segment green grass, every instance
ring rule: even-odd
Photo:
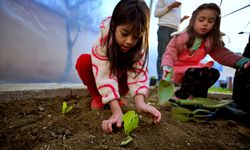
[[[232,91],[228,89],[219,87],[212,87],[210,88],[209,88],[208,92],[213,92],[226,93],[232,93]]]

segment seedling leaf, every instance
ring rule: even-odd
[[[73,106],[69,106],[68,107],[67,102],[64,101],[62,105],[62,112],[63,114],[67,113],[73,109]]]
[[[121,146],[127,145],[129,143],[134,139],[132,137],[128,135],[121,143]]]
[[[123,115],[122,120],[124,123],[124,130],[125,134],[129,135],[129,133],[133,130],[138,127],[139,117],[135,112],[136,111],[130,110],[132,111],[129,111]]]
[[[66,113],[67,113],[73,109],[73,106],[71,106],[67,108]]]
[[[67,109],[67,102],[64,101],[62,105],[62,113],[65,114]]]

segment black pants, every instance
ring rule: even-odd
[[[250,102],[249,98],[250,90],[250,69],[246,69],[240,68],[242,69],[237,69],[235,73],[233,85],[233,92],[232,97],[236,104],[238,104],[241,108],[242,109],[248,112],[250,112]],[[248,42],[244,50],[243,56],[250,58],[250,34],[249,37]]]
[[[250,112],[250,102],[249,98],[250,90],[250,69],[245,70],[245,69],[241,68],[243,69],[238,69],[235,74],[234,78],[233,91],[232,97],[236,104],[238,104],[241,108],[242,109],[248,112]]]
[[[217,81],[220,75],[219,71],[217,69],[205,67],[203,68],[189,68],[185,73],[183,81],[181,86],[180,89],[175,92],[175,95],[177,98],[186,99],[190,96],[192,95],[194,97],[202,97],[206,98],[207,97],[208,89],[209,88]]]

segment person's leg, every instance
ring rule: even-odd
[[[192,92],[192,96],[195,97],[202,97],[207,98],[208,90],[218,79],[220,75],[219,71],[217,69],[213,68],[209,68],[205,67],[206,68],[200,68],[199,77],[199,83],[198,81],[196,85],[193,86],[195,87],[193,91]]]
[[[194,84],[196,84],[198,76],[198,73],[196,69],[194,68],[189,68],[185,73],[180,89],[179,89],[175,92],[175,96],[178,98],[183,99],[187,99],[191,94],[194,88]]]
[[[236,70],[233,83],[233,87],[232,98],[237,105],[242,109],[250,114],[250,103],[249,99],[250,87],[250,69],[246,69],[242,68]]]
[[[76,69],[80,78],[81,78],[82,82],[86,85],[89,92],[92,98],[91,107],[93,109],[100,109],[104,107],[104,105],[102,102],[102,98],[98,91],[97,87],[96,86],[95,79],[93,73],[92,67],[91,56],[88,54],[81,54],[77,60],[76,65]]]
[[[183,81],[180,89],[175,92],[176,97],[178,98],[185,99],[189,97],[191,95],[194,97],[202,97],[206,98],[207,96],[209,86],[210,87],[217,81],[220,75],[218,70],[217,69],[204,67],[205,68],[189,68],[185,73]]]
[[[169,42],[171,38],[171,33],[175,32],[177,30],[172,28],[166,27],[159,27],[158,32],[157,30],[158,42],[158,48],[157,65],[157,69],[158,81],[162,79],[162,70],[161,68],[162,56],[164,53],[166,49],[166,47]]]

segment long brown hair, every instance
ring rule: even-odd
[[[107,50],[107,56],[110,62],[110,66],[111,72],[117,75],[119,71],[120,72],[129,69],[134,70],[136,69],[132,66],[137,62],[143,57],[142,50],[143,49],[144,49],[143,54],[144,52],[145,59],[142,66],[141,71],[146,64],[147,66],[148,60],[148,48],[149,50],[148,41],[149,30],[150,16],[150,12],[148,7],[144,1],[142,0],[120,0],[119,2],[114,9],[111,17],[110,28],[108,35],[107,44],[106,42]],[[136,45],[126,53],[121,52],[120,48],[116,42],[115,39],[115,31],[118,25],[125,24],[127,23],[132,24],[133,27],[132,32],[136,34],[140,34],[143,33],[143,36],[141,36]]]
[[[201,5],[192,13],[192,16],[190,20],[190,22],[187,28],[187,33],[188,33],[190,38],[188,42],[185,44],[187,44],[187,48],[191,48],[194,42],[195,38],[195,32],[193,28],[196,18],[201,10],[208,9],[213,10],[217,12],[216,15],[216,20],[214,26],[210,32],[206,34],[202,37],[204,39],[208,37],[210,38],[211,45],[211,49],[214,50],[223,47],[223,43],[220,31],[220,26],[221,18],[220,16],[221,12],[219,6],[214,3],[205,3]]]

